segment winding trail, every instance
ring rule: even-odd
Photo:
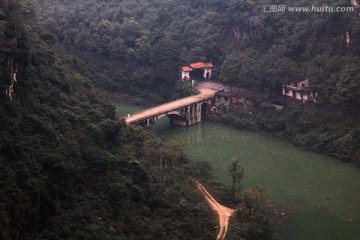
[[[228,208],[219,204],[210,194],[205,188],[202,184],[197,181],[195,181],[198,188],[204,196],[209,204],[210,204],[211,208],[218,213],[219,217],[219,221],[220,229],[217,238],[217,240],[224,240],[227,233],[229,222],[230,217],[234,214],[235,210],[233,209]]]

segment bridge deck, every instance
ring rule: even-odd
[[[126,123],[129,124],[141,121],[149,118],[155,116],[169,112],[180,108],[186,106],[214,97],[215,94],[217,90],[211,89],[206,87],[198,86],[197,89],[199,90],[200,94],[180,99],[160,105],[158,106],[143,110],[143,111],[136,113],[129,117],[125,118]]]

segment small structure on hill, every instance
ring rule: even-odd
[[[312,90],[308,79],[304,79],[306,80],[298,81],[290,80],[290,84],[283,84],[283,95],[298,100],[305,102],[310,101],[316,102],[317,93]]]
[[[235,93],[227,92],[223,91],[225,90],[221,90],[217,92],[216,91],[215,98],[215,107],[218,107],[222,105],[229,109],[230,105],[238,101],[238,98],[237,98]]]
[[[224,110],[228,111],[228,110],[241,113],[250,114],[255,111],[255,107],[252,99],[248,97],[242,96],[238,94],[221,90],[216,92],[214,99],[212,112],[216,112]]]
[[[183,66],[182,69],[182,80],[188,80],[203,79],[208,80],[211,78],[213,65],[212,63],[196,62],[197,63],[193,63],[188,66]]]

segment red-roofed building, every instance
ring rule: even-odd
[[[202,75],[204,79],[210,80],[209,79],[211,78],[213,65],[212,63],[197,62],[195,63],[191,63],[190,66],[183,66],[182,69],[182,79],[185,80],[189,80],[191,79],[191,75],[190,73],[194,70],[199,70],[199,69],[204,71]]]
[[[195,69],[204,68],[211,68],[214,66],[210,63],[198,62],[196,63],[194,63],[190,64],[191,68]]]
[[[183,66],[182,69],[182,80],[190,80],[190,74],[191,68],[188,66]]]
[[[188,66],[184,66],[183,68],[182,66],[182,70],[186,72],[190,72],[190,67]]]

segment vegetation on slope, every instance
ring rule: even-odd
[[[115,118],[114,108],[104,102],[93,87],[93,83],[109,90],[126,92],[158,102],[192,93],[178,81],[180,65],[195,61],[212,61],[217,67],[214,76],[227,83],[252,88],[265,93],[278,92],[287,79],[307,77],[319,94],[318,102],[302,110],[289,110],[279,112],[266,107],[254,118],[263,130],[284,135],[304,147],[334,155],[342,159],[356,162],[360,162],[359,79],[359,18],[356,13],[272,14],[261,13],[261,6],[271,1],[215,0],[98,1],[32,0],[39,11],[36,15],[25,0],[2,0],[0,4],[0,123],[0,206],[0,231],[2,239],[208,239],[214,236],[212,216],[187,175],[212,177],[206,167],[187,162],[180,149],[169,148],[141,129],[126,126]],[[253,195],[245,193],[241,197],[237,231],[231,232],[232,236],[256,239],[269,237],[266,221],[258,211],[250,212],[245,199],[261,198],[260,192]],[[322,1],[301,0],[295,3],[300,6],[323,5]],[[350,1],[334,0],[328,4],[348,6]],[[41,30],[34,22],[34,15],[47,31]],[[14,86],[13,101],[9,100],[10,86]],[[348,45],[345,40],[347,33],[352,38]],[[58,51],[59,47],[66,51],[66,56]]]
[[[213,225],[215,220],[189,177],[194,169],[179,150],[164,145],[142,129],[126,127],[123,122],[116,120],[114,108],[101,100],[88,81],[78,73],[72,60],[62,57],[57,50],[57,40],[50,34],[36,28],[31,17],[33,13],[25,1],[2,1],[0,5],[1,17],[1,39],[3,43],[0,50],[1,61],[0,128],[0,239],[172,239],[208,239],[215,235]],[[11,83],[11,68],[17,69],[13,100],[5,93],[5,88]],[[167,168],[159,167],[160,154],[166,163]]]
[[[91,67],[85,66],[84,72],[100,86],[106,89],[114,91],[124,91],[142,96],[160,102],[171,98],[173,94],[172,90],[179,77],[180,66],[196,60],[206,60],[213,61],[219,53],[218,36],[211,32],[212,30],[205,21],[215,22],[211,15],[216,14],[211,12],[204,16],[201,10],[202,4],[191,1],[184,1],[180,4],[176,1],[110,1],[102,2],[90,0],[90,1],[64,1],[32,1],[40,8],[39,20],[45,28],[56,34],[62,44],[69,48],[73,49],[76,54],[86,58],[86,66],[89,60]],[[203,36],[200,40],[197,36]]]
[[[71,56],[67,55],[60,51],[57,38],[54,34],[37,27],[33,19],[35,13],[25,0],[0,1],[0,35],[1,39],[0,54],[1,71],[0,76],[0,122],[2,127],[0,131],[0,239],[127,239],[212,239],[216,235],[214,227],[216,223],[215,217],[196,188],[191,176],[205,182],[213,177],[210,167],[205,163],[192,163],[187,160],[179,143],[175,142],[165,144],[157,139],[149,132],[137,127],[128,127],[121,121],[115,118],[114,107],[104,102],[98,92],[92,87],[92,83],[79,72],[79,62]],[[257,229],[249,229],[246,233],[251,235]],[[188,91],[187,87],[179,86],[179,90]],[[269,232],[260,239],[267,239]]]
[[[268,1],[252,3],[248,1],[232,1],[236,3],[230,15],[234,20],[231,26],[237,38],[231,45],[222,66],[221,78],[227,83],[255,89],[263,94],[266,102],[266,94],[274,92],[280,95],[282,85],[290,80],[300,80],[309,79],[312,88],[318,93],[317,102],[313,104],[307,103],[304,111],[288,109],[284,111],[277,111],[273,108],[261,107],[261,113],[250,121],[256,121],[262,130],[286,137],[303,148],[332,155],[344,160],[360,164],[360,140],[359,136],[360,126],[360,73],[359,69],[360,35],[359,9],[349,13],[293,13],[289,12],[281,13],[262,13],[259,6]],[[303,0],[299,1],[280,1],[287,6],[303,6],[307,7],[324,5],[333,6],[351,6],[351,1],[336,0],[332,1],[314,1]],[[271,4],[279,4],[273,0]]]
[[[114,91],[122,91],[157,102],[162,102],[174,95],[175,84],[179,76],[180,66],[195,61],[211,61],[215,64],[214,77],[229,84],[255,89],[265,95],[269,93],[281,94],[282,84],[292,79],[298,80],[309,79],[312,87],[318,92],[317,103],[304,112],[290,111],[278,112],[270,110],[259,115],[257,119],[263,130],[284,134],[293,141],[303,147],[333,155],[344,160],[358,162],[360,145],[358,135],[359,127],[360,83],[359,79],[360,23],[357,11],[346,13],[266,13],[262,12],[263,6],[270,4],[279,4],[289,6],[351,6],[351,0],[313,1],[308,0],[288,1],[201,0],[105,1],[92,0],[85,1],[46,0],[32,0],[39,10],[38,18],[40,23],[52,32],[77,60],[80,71],[99,86]],[[180,97],[189,93],[185,91],[176,97]],[[350,41],[346,43],[347,35]]]

